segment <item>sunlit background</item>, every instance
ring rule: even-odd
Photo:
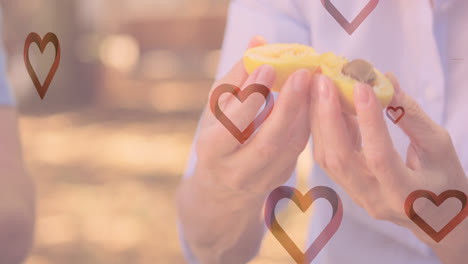
[[[101,263],[124,264],[184,263],[177,235],[174,194],[183,172],[198,119],[204,106],[217,66],[227,11],[228,0],[18,0],[2,1],[4,46],[8,55],[8,75],[17,99],[25,158],[29,171],[37,183],[38,201],[36,243],[27,264],[88,264]],[[25,68],[23,58],[24,41],[30,32],[38,32],[41,36],[50,31],[56,33],[61,43],[62,56],[59,68],[44,101],[40,100]],[[258,258],[251,263],[291,263],[292,259],[272,236],[268,235]],[[292,207],[293,217],[281,216],[280,221],[300,245],[305,240],[307,218]],[[52,45],[48,46],[43,56],[33,44],[30,49],[32,63],[42,81],[47,73],[54,55]],[[309,166],[310,154],[305,152],[300,161],[300,191],[307,191],[304,179],[305,171]]]

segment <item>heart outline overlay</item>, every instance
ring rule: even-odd
[[[407,198],[405,202],[405,211],[410,220],[414,223],[437,243],[438,243],[442,240],[450,233],[461,223],[468,217],[468,205],[467,207],[468,196],[464,193],[460,191],[456,190],[449,190],[442,193],[438,196],[434,193],[430,191],[424,190],[418,190],[411,193]],[[414,207],[414,202],[420,198],[425,198],[429,200],[438,207],[443,203],[449,198],[455,198],[462,202],[462,210],[446,225],[438,232],[437,232],[423,219],[415,212]]]
[[[322,4],[325,8],[349,35],[352,35],[354,32],[364,21],[377,6],[380,0],[370,0],[366,5],[354,19],[351,23],[347,20],[337,8],[328,0],[321,0]]]
[[[314,259],[334,235],[340,227],[343,216],[343,209],[342,202],[338,194],[331,188],[324,186],[317,186],[311,189],[304,195],[295,188],[287,186],[280,186],[271,192],[267,199],[264,214],[266,224],[270,231],[296,262],[297,263],[311,263]],[[304,213],[311,206],[314,201],[320,198],[324,198],[332,205],[333,213],[330,221],[306,251],[305,253],[302,252],[279,224],[276,218],[275,212],[275,208],[278,202],[284,198],[292,200]]]
[[[274,106],[274,99],[270,90],[267,86],[260,84],[251,84],[242,90],[236,86],[231,84],[220,84],[212,93],[210,101],[210,107],[213,114],[234,137],[242,144],[254,133],[269,116]],[[240,102],[244,102],[252,93],[260,93],[265,99],[265,103],[264,108],[256,118],[242,131],[223,113],[219,106],[219,99],[223,93],[230,93],[236,97]]]
[[[405,114],[405,109],[401,106],[396,107],[390,106],[389,105],[386,109],[386,114],[389,119],[395,124],[396,124],[402,119]],[[400,110],[402,111],[401,115],[400,115],[395,119],[389,112],[391,109],[394,112],[398,112],[396,111]]]
[[[36,33],[32,32],[27,36],[24,47],[24,60],[26,68],[42,101],[45,95],[56,72],[60,63],[61,53],[59,41],[57,37],[54,33],[50,32],[45,35],[43,39]],[[29,50],[30,46],[33,42],[36,43],[42,54],[50,41],[54,45],[55,49],[55,56],[54,61],[45,80],[42,86],[30,62],[29,55]]]

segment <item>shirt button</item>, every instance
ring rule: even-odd
[[[426,100],[431,101],[431,102],[435,100],[437,98],[437,94],[435,90],[431,87],[427,87],[429,88],[426,88],[424,93],[425,95]]]

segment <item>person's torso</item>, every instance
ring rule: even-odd
[[[413,97],[433,120],[442,125],[450,132],[459,157],[466,171],[468,167],[468,126],[468,109],[464,100],[468,100],[468,72],[468,51],[468,32],[464,31],[468,23],[468,2],[459,0],[436,0],[433,9],[430,0],[380,0],[376,8],[352,35],[348,34],[323,7],[321,1],[298,0],[299,11],[310,28],[310,44],[320,53],[331,51],[351,59],[360,58],[368,60],[383,72],[392,71],[399,78],[402,88]],[[398,263],[425,264],[440,263],[430,248],[423,244],[408,230],[388,222],[374,220],[361,208],[354,204],[344,190],[331,181],[318,166],[314,166],[311,186],[323,185],[331,187],[339,193],[343,201],[344,215],[341,227],[335,235],[313,263],[327,264],[338,263],[374,263],[385,264]],[[370,0],[333,0],[332,3],[351,21]],[[387,120],[394,144],[404,160],[409,141],[399,127]],[[309,238],[313,240],[331,217],[327,214],[315,214],[311,221],[311,229]],[[318,205],[318,211],[327,212],[326,206]]]

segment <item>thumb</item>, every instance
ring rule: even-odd
[[[385,77],[389,78],[393,85],[395,90],[395,94],[389,106],[398,107],[402,107],[404,110],[404,115],[398,123],[400,127],[410,139],[413,145],[423,150],[432,152],[435,151],[440,151],[441,144],[445,144],[445,136],[447,133],[445,129],[430,118],[413,98],[403,91],[396,76],[392,72],[388,72]],[[401,114],[401,112],[386,111],[395,118]]]

